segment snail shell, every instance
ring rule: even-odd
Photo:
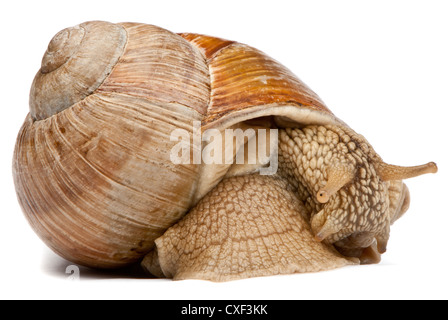
[[[119,25],[103,22],[89,22],[61,32],[51,42],[31,89],[30,112],[19,134],[14,159],[14,176],[20,203],[32,227],[50,248],[68,260],[87,266],[106,268],[119,267],[134,262],[151,249],[154,240],[185,213],[191,204],[199,173],[199,165],[175,165],[170,162],[169,151],[176,142],[170,142],[170,133],[177,128],[192,130],[192,120],[201,120],[200,113],[185,105],[199,105],[208,101],[209,80],[203,57],[182,38],[158,27],[142,25]],[[183,88],[177,95],[178,99],[171,99],[170,94],[176,88]],[[73,39],[75,44],[68,48],[67,43]]]

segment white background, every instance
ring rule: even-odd
[[[280,0],[264,1],[169,1],[82,1],[3,1],[0,14],[1,34],[1,74],[0,79],[1,133],[0,286],[0,299],[27,299],[299,299],[448,299],[447,202],[447,168],[448,50],[448,1],[417,1],[284,1]],[[379,265],[350,267],[322,273],[266,277],[223,283],[142,279],[130,279],[123,275],[111,273],[103,274],[82,269],[79,282],[68,281],[65,269],[70,263],[56,256],[37,238],[25,219],[16,200],[11,171],[12,154],[16,136],[28,110],[28,96],[31,83],[49,41],[59,30],[88,20],[127,21],[155,24],[175,32],[203,33],[246,43],[263,51],[285,65],[317,92],[335,114],[368,139],[385,161],[403,166],[436,161],[439,167],[439,173],[407,180],[412,199],[410,211],[392,229],[388,251]]]

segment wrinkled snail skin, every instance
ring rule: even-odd
[[[379,263],[387,245],[391,225],[406,211],[409,205],[409,191],[401,180],[386,181],[387,177],[380,177],[374,164],[383,162],[364,138],[347,127],[310,125],[303,128],[279,129],[279,173],[273,176],[263,176],[252,174],[224,179],[211,191],[178,223],[156,240],[156,248],[143,259],[142,265],[152,274],[179,280],[189,278],[224,281],[256,276],[302,272],[313,272],[331,269],[346,265]],[[419,169],[424,172],[434,170],[431,163]],[[325,190],[331,191],[331,195],[325,199],[318,197]],[[415,168],[401,168],[405,176]]]
[[[257,276],[263,276],[301,272],[316,272],[354,264],[358,262],[342,257],[333,247],[314,241],[306,209],[287,180],[277,176],[265,176],[254,174],[225,178],[213,189],[178,223],[168,229],[164,235],[156,240],[156,249],[146,256],[142,264],[149,272],[159,277],[173,278],[177,280],[186,279],[201,279],[215,281],[225,281]]]
[[[402,167],[386,164],[366,140],[333,114],[319,97],[289,70],[260,51],[244,44],[208,36],[188,33],[176,34],[156,26],[138,23],[114,23],[91,21],[60,31],[50,42],[30,91],[30,111],[18,135],[13,160],[13,175],[19,202],[32,228],[48,246],[61,256],[75,263],[96,268],[116,268],[138,263],[156,277],[225,281],[251,277],[327,270],[353,264],[378,263],[387,247],[391,225],[405,213],[410,203],[409,190],[401,180],[438,171],[434,163],[413,167]],[[177,144],[170,136],[177,129],[192,133],[199,122],[203,133],[206,129],[278,129],[278,171],[272,175],[260,175],[261,164],[218,164],[192,163],[174,164],[169,154]],[[247,147],[247,140],[232,147],[226,139],[222,147],[234,157]],[[205,145],[191,143],[189,153],[201,152]]]

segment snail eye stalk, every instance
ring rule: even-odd
[[[424,174],[431,173],[436,173],[438,170],[437,166],[434,162],[430,162],[423,165],[418,166],[406,167],[392,165],[384,163],[380,163],[376,165],[376,169],[378,174],[383,181],[398,180],[406,179],[416,177]]]
[[[342,164],[338,163],[331,166],[327,169],[328,180],[327,181],[326,186],[319,190],[316,196],[318,201],[321,203],[327,203],[332,195],[338,192],[341,188],[354,179],[355,175],[355,167],[350,165]]]

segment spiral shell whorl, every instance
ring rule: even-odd
[[[30,112],[33,120],[43,120],[79,102],[91,94],[100,86],[110,73],[122,55],[127,41],[126,31],[120,25],[99,21],[91,21],[61,31],[53,37],[42,60],[42,65],[33,82],[30,93]]]
[[[77,51],[79,47],[85,34],[85,29],[79,26],[76,26],[71,28],[67,28],[61,31],[55,35],[49,44],[46,52],[42,60],[41,72],[45,74],[53,71],[57,69],[67,62]]]

